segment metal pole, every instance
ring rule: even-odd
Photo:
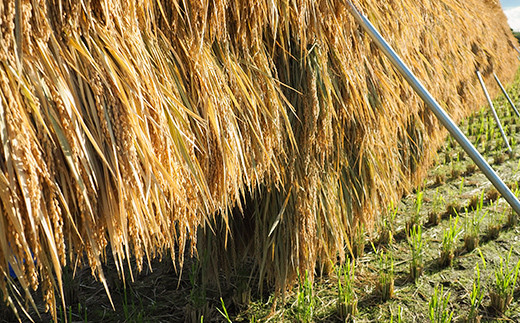
[[[511,153],[512,151],[507,138],[495,109],[491,99],[484,82],[482,78],[481,74],[477,69],[476,73],[488,102],[492,112],[494,118],[498,126],[504,141],[505,142],[509,152]]]
[[[375,43],[407,81],[445,127],[492,183],[511,206],[516,213],[520,215],[520,203],[516,197],[495,172],[452,120],[405,64],[391,47],[379,33],[367,18],[362,15],[350,0],[345,1],[356,20],[370,36]]]
[[[502,91],[505,96],[518,117],[520,117],[520,114],[515,105],[513,102],[505,89],[499,79],[495,73],[493,73],[495,79]]]

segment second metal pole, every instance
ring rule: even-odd
[[[520,114],[515,105],[512,101],[507,92],[500,81],[495,73],[493,73],[495,79],[502,91],[505,96],[518,117],[520,117]]]
[[[497,189],[518,215],[520,215],[520,202],[480,154],[448,115],[406,65],[366,17],[362,15],[350,0],[345,1],[355,19],[371,37],[374,42],[387,57],[436,116],[481,170]]]
[[[494,118],[498,126],[504,141],[510,153],[512,152],[512,150],[510,146],[506,135],[504,131],[499,118],[493,104],[484,82],[482,78],[481,74],[477,69],[476,73],[477,75],[485,95],[491,109]]]

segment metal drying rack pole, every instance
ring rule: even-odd
[[[499,128],[500,132],[510,154],[511,152],[512,154],[512,150],[509,144],[509,142],[503,128],[497,113],[492,102],[492,100],[488,92],[482,77],[481,73],[477,69],[476,73],[485,95],[492,112],[494,118]]]
[[[513,109],[517,116],[520,117],[520,114],[512,100],[503,86],[499,79],[495,73],[493,73],[495,79],[497,83]]]
[[[370,36],[374,42],[387,57],[431,110],[439,120],[446,128],[501,194],[519,216],[520,214],[520,203],[516,197],[485,160],[482,156],[466,137],[449,116],[436,101],[433,97],[406,65],[366,17],[361,14],[359,10],[355,7],[350,0],[346,0],[347,5],[355,19]]]

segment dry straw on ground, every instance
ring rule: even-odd
[[[420,180],[444,134],[435,119],[352,19],[343,1],[226,1],[10,0],[0,3],[0,272],[0,285],[7,302],[23,310],[32,290],[40,286],[51,311],[55,311],[56,291],[61,292],[61,267],[67,263],[75,267],[86,262],[103,282],[102,262],[111,251],[120,271],[134,260],[140,268],[153,257],[171,254],[176,265],[182,265],[184,251],[210,254],[231,262],[245,255],[255,260],[261,278],[283,287],[300,270],[310,270],[338,256],[344,260],[351,232],[360,220],[369,226],[381,206],[397,197]],[[489,82],[493,71],[505,82],[510,81],[517,67],[513,41],[498,1],[480,0],[397,1],[362,0],[356,2],[456,120],[478,108],[483,99],[473,72],[479,68]],[[8,262],[19,279],[15,285],[9,275]]]

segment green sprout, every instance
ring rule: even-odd
[[[412,256],[412,260],[410,264],[410,274],[411,278],[415,281],[421,276],[424,265],[423,264],[423,248],[424,242],[422,239],[422,227],[419,225],[417,225],[412,228],[410,236],[408,239],[408,241],[411,251]]]
[[[429,303],[429,318],[432,323],[447,323],[451,322],[454,314],[453,310],[450,313],[448,304],[451,293],[449,292],[443,293],[443,286],[441,286],[440,290],[435,286],[434,293]]]
[[[378,260],[379,270],[379,281],[378,288],[380,292],[382,300],[386,301],[393,298],[394,290],[394,262],[392,254],[390,250],[387,251],[381,250],[382,251],[376,252]]]
[[[356,314],[357,310],[357,299],[356,294],[354,289],[355,273],[355,259],[352,259],[352,261],[347,260],[344,265],[337,269],[338,281],[338,289],[337,310],[339,315],[344,321],[348,321],[353,319]]]
[[[468,313],[467,322],[471,323],[475,322],[480,322],[480,319],[478,315],[478,308],[482,305],[482,301],[484,296],[484,292],[482,290],[481,285],[481,281],[480,270],[477,262],[475,269],[475,277],[472,286],[472,290],[470,294],[470,312]]]
[[[513,299],[513,294],[516,286],[520,265],[520,259],[511,269],[510,267],[512,248],[511,248],[505,260],[500,256],[500,265],[495,270],[495,281],[489,294],[491,301],[491,306],[498,314],[503,314]]]
[[[397,318],[395,320],[396,323],[401,323],[403,322],[402,315],[402,309],[399,305],[398,307],[397,314]],[[390,323],[394,323],[394,317],[392,313],[390,320]]]
[[[480,224],[487,213],[483,213],[481,207],[479,203],[476,210],[469,215],[468,208],[465,209],[466,213],[466,217],[464,233],[464,244],[467,251],[471,251],[478,247],[479,243],[480,235]]]
[[[412,216],[412,217],[406,224],[406,232],[408,236],[410,235],[411,231],[412,228],[420,223],[420,213],[422,206],[423,202],[423,198],[424,192],[421,190],[417,192],[417,195],[415,203],[416,208],[415,212]]]
[[[227,323],[232,323],[232,320],[231,320],[226,308],[224,301],[221,297],[220,299],[222,307],[222,309],[221,311],[218,307],[217,310],[225,319]]]
[[[461,230],[457,226],[459,219],[457,215],[454,221],[450,215],[450,225],[448,229],[444,233],[442,241],[441,252],[439,261],[439,265],[444,266],[451,266],[453,261],[455,248],[455,241],[459,234]]]
[[[434,196],[432,210],[429,212],[428,217],[428,222],[433,225],[437,225],[440,223],[442,215],[441,212],[442,207],[445,203],[445,201],[442,195],[440,194],[438,189],[437,189]]]
[[[315,305],[315,299],[313,293],[313,286],[307,271],[305,271],[305,275],[302,279],[298,273],[298,277],[300,282],[297,296],[296,305],[296,315],[299,322],[312,322],[313,320]]]
[[[392,201],[386,214],[382,218],[381,222],[381,226],[378,239],[378,244],[391,244],[393,241],[393,236],[395,228],[395,221],[397,216],[398,208],[396,205],[394,208],[394,204]]]
[[[488,239],[493,240],[498,238],[502,227],[502,224],[505,213],[501,212],[503,213],[498,212],[496,208],[499,202],[495,202],[491,201],[490,204],[490,209],[492,209],[492,212],[490,212],[490,218],[487,227],[487,235]]]

